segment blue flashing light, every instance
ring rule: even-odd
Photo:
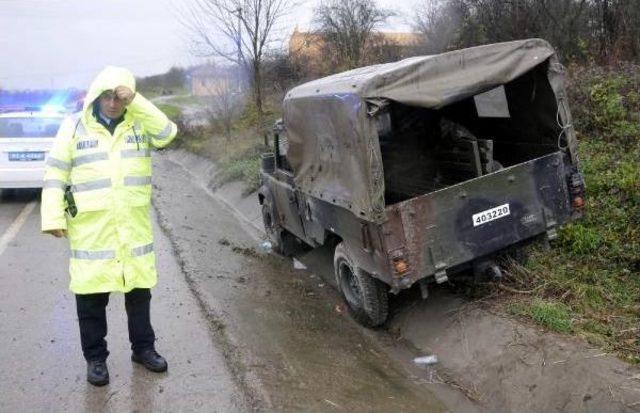
[[[54,113],[66,112],[65,104],[66,104],[71,94],[71,90],[61,90],[63,91],[58,91],[52,95],[46,103],[41,107],[41,111],[45,112]]]
[[[45,104],[39,109],[43,112],[54,113],[66,112],[64,106],[60,105],[50,104]]]

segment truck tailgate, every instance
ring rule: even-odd
[[[517,243],[548,231],[551,235],[555,235],[555,227],[568,221],[571,215],[564,166],[560,151],[539,158],[393,205],[386,207],[387,220],[383,225],[385,247],[391,256],[405,256],[411,270],[406,276],[415,280],[431,274],[442,275],[450,268],[496,252]]]

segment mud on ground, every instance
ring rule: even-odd
[[[258,241],[242,229],[231,212],[192,183],[192,179],[179,165],[161,162],[156,165],[155,180],[157,187],[154,204],[158,212],[160,224],[172,240],[184,273],[208,315],[213,333],[239,383],[250,396],[255,410],[278,411],[425,411],[436,412],[449,410],[421,378],[410,375],[370,337],[363,333],[346,315],[335,311],[336,298],[329,286],[317,277],[291,268],[290,263],[277,257],[257,251]],[[467,411],[476,411],[472,404],[460,395],[458,403]]]
[[[640,370],[587,345],[584,341],[543,331],[500,313],[484,302],[472,302],[443,288],[434,289],[429,300],[421,301],[415,291],[407,292],[392,300],[393,316],[384,330],[372,332],[356,326],[335,309],[339,299],[332,287],[331,251],[322,248],[297,257],[309,270],[292,270],[290,261],[279,257],[253,256],[258,244],[255,238],[239,233],[237,222],[212,220],[207,214],[212,197],[205,194],[213,166],[206,160],[175,150],[156,160],[162,176],[157,185],[165,194],[156,197],[156,205],[183,261],[197,264],[185,270],[209,301],[216,303],[218,321],[236,344],[240,354],[250,354],[254,361],[244,365],[243,371],[264,386],[266,406],[288,409],[339,410],[368,410],[375,399],[381,411],[415,409],[413,404],[397,404],[430,389],[439,401],[432,408],[456,411],[522,411],[607,412],[640,411]],[[255,197],[241,197],[240,186],[232,184],[218,189],[213,197],[225,204],[231,216],[249,233],[257,234],[260,224],[258,207],[254,209]],[[197,197],[202,216],[184,215],[185,227],[179,225],[182,212],[162,213],[176,203],[167,192],[184,190],[189,182],[199,182],[200,189],[191,189],[190,199]],[[440,362],[434,370],[420,370],[411,363],[413,356],[436,353]],[[215,256],[224,257],[224,262],[210,267],[215,273],[201,273]],[[203,244],[202,239],[215,234],[226,234]],[[326,339],[338,335],[345,341],[335,342]],[[310,400],[309,392],[326,396]],[[387,404],[379,404],[381,388]],[[183,175],[185,182],[174,181],[176,175]],[[197,248],[184,248],[194,240]],[[206,282],[214,278],[220,282]]]

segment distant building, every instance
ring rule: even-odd
[[[232,66],[220,66],[212,64],[207,64],[194,67],[188,72],[188,77],[190,81],[190,90],[192,95],[197,96],[215,96],[240,91],[242,87],[241,77],[237,68]]]
[[[297,25],[289,40],[289,53],[291,57],[295,57],[301,59],[315,60],[321,58],[324,50],[325,44],[323,37],[319,34],[308,32],[299,32]]]
[[[335,55],[331,53],[323,36],[318,33],[299,31],[297,26],[289,40],[289,53],[291,60],[304,66],[311,73],[324,73],[332,63],[335,63]],[[365,48],[371,50],[375,49],[378,55],[377,58],[385,61],[396,60],[416,54],[416,52],[421,44],[422,40],[419,34],[415,33],[385,32],[373,32],[370,40]]]

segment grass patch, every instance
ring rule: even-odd
[[[188,121],[182,113],[183,109],[188,113],[192,113],[194,108],[206,108],[213,103],[212,98],[195,96],[185,93],[176,96],[162,97],[157,106],[171,119],[177,123],[179,131],[175,146],[208,158],[215,162],[220,171],[215,180],[218,185],[233,181],[239,180],[245,183],[245,194],[259,189],[260,154],[269,150],[265,145],[265,136],[260,135],[257,130],[259,117],[254,105],[249,101],[244,102],[244,108],[236,117],[229,140],[224,134],[222,122],[215,120],[214,111],[198,111],[208,118],[203,121],[197,122]],[[281,117],[281,99],[275,96],[266,96],[263,108],[262,130],[269,135],[275,120]]]
[[[150,88],[139,88],[138,91],[144,95],[148,99],[153,99],[165,96],[180,95],[187,95],[190,91],[185,87],[175,87],[171,88],[155,87]]]
[[[217,185],[239,180],[245,184],[244,193],[248,194],[259,188],[260,155],[270,149],[264,146],[264,136],[259,136],[256,129],[257,113],[251,105],[247,105],[234,124],[230,139],[226,138],[219,125],[211,118],[208,123],[197,125],[186,122],[179,112],[173,109],[181,106],[207,103],[205,98],[178,96],[168,101],[159,105],[169,116],[177,122],[180,131],[177,141],[177,146],[213,160],[219,168],[219,172],[215,179]],[[280,115],[279,110],[271,105],[265,106],[264,131],[270,131],[273,124]]]
[[[179,94],[166,98],[165,103],[176,106],[204,105],[208,105],[208,101],[206,97],[194,96],[186,93],[184,94]]]
[[[632,91],[624,91],[639,80],[612,73],[611,78],[601,72],[575,81],[583,91],[574,100],[585,104],[576,111],[576,128],[587,132],[579,135],[580,167],[585,179],[587,190],[585,217],[560,229],[558,239],[553,243],[550,251],[540,246],[532,247],[529,261],[524,267],[514,264],[507,270],[507,282],[516,289],[530,291],[534,293],[516,299],[516,303],[508,305],[511,312],[526,317],[554,331],[578,334],[631,362],[640,363],[640,243],[640,130],[628,126],[635,113],[640,112],[640,106]]]
[[[558,240],[553,243],[550,251],[538,245],[531,249],[529,262],[523,267],[513,264],[507,271],[509,282],[517,289],[535,291],[536,298],[532,303],[523,298],[526,307],[513,312],[525,316],[554,331],[581,334],[595,344],[617,353],[630,362],[640,363],[640,250],[640,180],[628,177],[637,175],[637,167],[627,170],[622,166],[633,162],[640,166],[640,149],[620,145],[606,144],[604,148],[602,142],[582,141],[579,148],[585,165],[583,169],[587,183],[586,216],[581,220],[561,228]],[[579,320],[571,325],[557,320]]]
[[[182,113],[180,107],[172,104],[165,103],[156,104],[156,106],[166,114],[171,120],[175,122],[180,120]]]
[[[216,186],[233,181],[242,181],[245,185],[243,193],[248,194],[259,188],[260,154],[268,150],[264,145],[262,137],[258,137],[254,130],[234,130],[231,139],[227,139],[210,126],[193,126],[184,123],[177,125],[181,131],[177,139],[177,146],[199,155],[206,157],[215,162],[219,170],[215,180]]]
[[[574,327],[570,308],[561,302],[551,301],[537,298],[528,303],[520,302],[511,305],[510,309],[511,313],[529,317],[543,326],[553,331],[564,333],[570,333],[574,331]]]
[[[222,171],[218,179],[220,184],[236,180],[242,180],[245,184],[244,194],[251,193],[259,188],[260,184],[259,176],[260,166],[260,154],[266,151],[262,143],[249,146],[245,151],[230,151],[219,158],[219,165]]]

